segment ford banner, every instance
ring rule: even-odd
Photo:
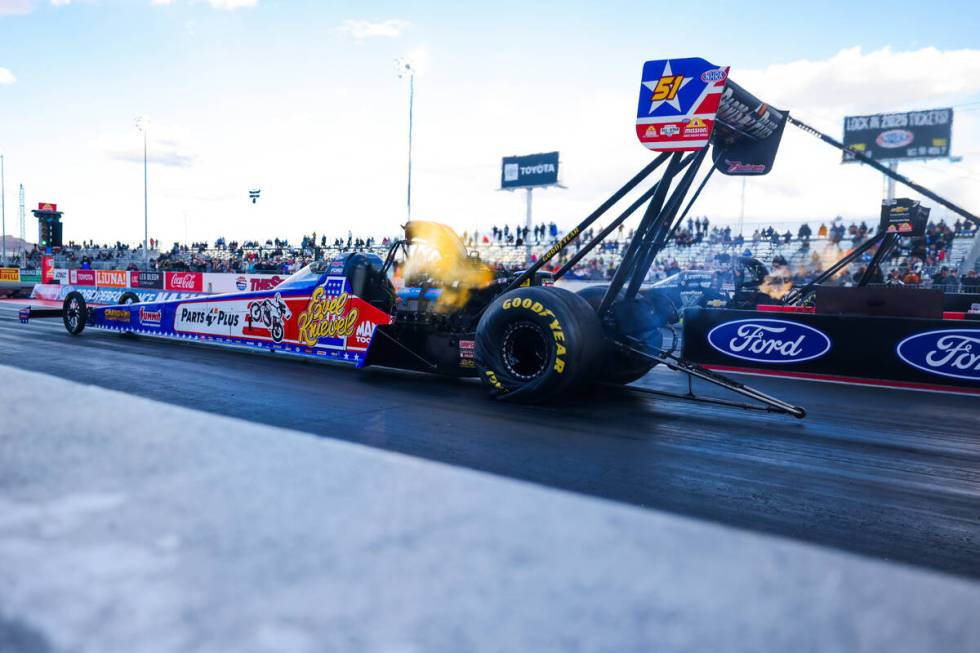
[[[823,380],[864,383],[897,387],[980,392],[980,330],[971,321],[809,313],[777,313],[694,307],[684,309],[683,357],[711,368]]]

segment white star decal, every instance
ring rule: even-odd
[[[664,103],[668,104],[680,113],[681,109],[678,99],[679,91],[690,82],[692,78],[688,77],[683,77],[680,86],[672,99],[668,100],[652,100],[648,114],[651,114]],[[660,79],[644,82],[642,84],[652,92],[650,93],[655,93]],[[661,78],[666,77],[673,76],[669,59],[663,72]]]

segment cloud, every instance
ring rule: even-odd
[[[65,6],[71,4],[71,0],[50,0],[50,4],[53,6]]]
[[[149,163],[172,167],[186,168],[192,166],[198,157],[187,143],[191,140],[183,131],[170,126],[150,122],[147,149],[147,159]],[[113,160],[137,163],[142,163],[144,153],[141,133],[135,129],[120,129],[103,135],[96,140],[95,146]]]
[[[151,5],[154,6],[164,6],[172,4],[173,0],[151,0]]]
[[[931,47],[912,51],[896,52],[887,47],[864,54],[859,46],[842,50],[829,59],[815,61],[803,60],[769,66],[761,70],[732,70],[732,78],[775,105],[839,113],[859,111],[873,112],[925,107],[931,102],[980,91],[980,50],[941,50]]]
[[[29,13],[34,9],[34,4],[33,0],[0,0],[0,16],[7,15],[24,15]]]
[[[341,32],[348,34],[354,38],[359,40],[376,37],[384,37],[393,38],[398,37],[406,30],[411,27],[411,23],[407,21],[398,19],[391,19],[378,22],[373,22],[365,20],[345,20],[339,28]]]
[[[12,72],[8,69],[0,67],[0,85],[6,85],[13,84],[16,80],[16,79]]]
[[[234,10],[247,7],[253,7],[257,5],[258,0],[207,0],[208,4],[213,8],[223,10]]]

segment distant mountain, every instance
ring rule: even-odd
[[[8,234],[6,237],[6,246],[8,253],[13,252],[19,252],[23,250],[29,250],[33,248],[34,244]]]

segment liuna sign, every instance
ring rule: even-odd
[[[502,158],[501,189],[507,189],[553,185],[558,184],[559,152],[551,152],[517,156],[508,156]]]
[[[877,384],[889,386],[962,391],[980,394],[980,326],[970,321],[826,314],[782,313],[705,308],[686,308],[684,313],[683,358],[717,369],[742,370],[778,375]]]

